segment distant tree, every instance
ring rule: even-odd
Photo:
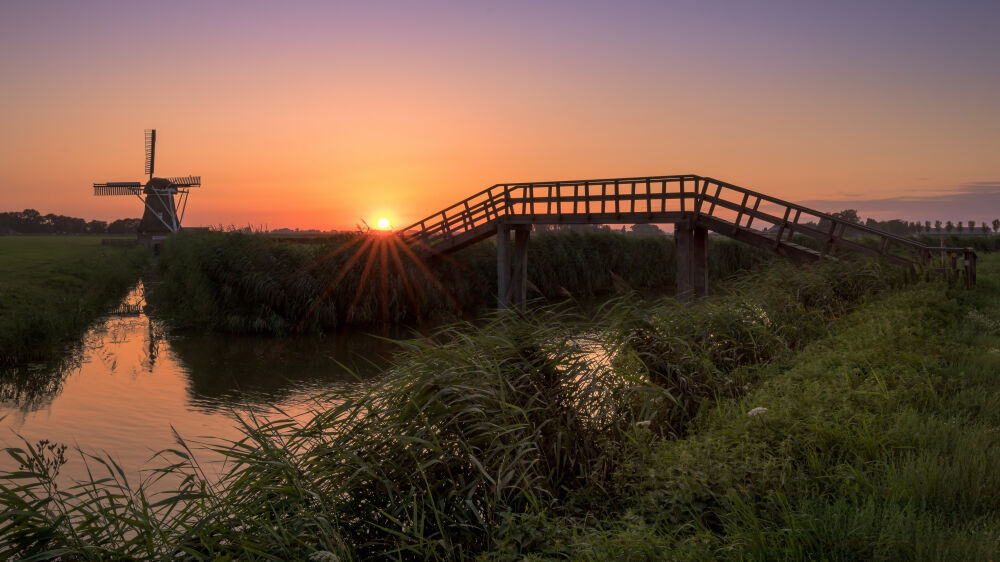
[[[853,209],[846,209],[839,212],[832,213],[832,216],[849,222],[861,224],[861,220],[857,210]]]
[[[993,229],[995,233],[1000,231],[1000,219],[994,219],[992,222]]]
[[[924,222],[924,231],[926,232],[930,232],[931,228],[931,221],[927,220],[925,221]]]
[[[935,230],[939,233],[942,227],[942,221],[940,220],[936,220],[935,223]]]
[[[950,220],[946,222],[945,229],[948,233],[951,233],[954,229],[954,224]]]
[[[102,234],[106,232],[107,226],[107,222],[99,220],[92,220],[87,223],[87,232],[91,234]]]
[[[139,223],[141,219],[135,218],[133,219],[121,219],[114,221],[108,225],[106,232],[109,234],[135,234]]]
[[[970,232],[974,232],[975,230],[976,221],[975,220],[972,220],[968,221],[968,228]]]
[[[665,234],[660,228],[652,224],[636,224],[631,226],[630,230],[631,230],[630,234],[640,236],[657,236]]]
[[[984,221],[983,221],[980,226],[981,230],[983,234],[988,234],[990,230],[990,228],[988,224]]]
[[[958,233],[962,233],[964,228],[963,225],[963,221],[958,221],[956,225]]]

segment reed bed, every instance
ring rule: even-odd
[[[399,324],[418,325],[471,317],[496,304],[496,242],[485,241],[453,255],[427,262],[416,258],[408,248],[378,233],[341,235],[310,243],[291,243],[253,234],[214,233],[182,233],[169,239],[161,249],[159,284],[150,296],[165,306],[158,307],[176,327],[240,333],[282,334],[332,331],[347,327],[377,329]],[[551,302],[571,297],[585,301],[635,291],[672,295],[675,286],[673,241],[668,237],[634,237],[600,231],[535,234],[529,247],[529,291],[533,298]],[[708,266],[712,280],[719,281],[773,259],[766,254],[731,241],[711,240]]]
[[[782,363],[807,340],[824,334],[824,327],[873,295],[906,281],[905,273],[873,264],[844,262],[800,269],[787,265],[743,279],[723,295],[689,308],[666,302],[637,305],[634,293],[585,314],[562,307],[539,307],[526,315],[497,312],[476,324],[460,323],[441,328],[428,338],[406,342],[385,375],[361,389],[317,397],[314,411],[306,417],[241,418],[244,439],[206,444],[228,460],[219,480],[197,462],[197,448],[178,438],[177,448],[159,454],[160,468],[131,483],[111,459],[78,451],[72,462],[86,462],[93,470],[92,480],[61,488],[56,477],[67,451],[45,442],[6,450],[22,469],[0,476],[0,555],[8,557],[254,559],[451,559],[538,548],[527,533],[526,518],[562,513],[613,513],[632,483],[623,479],[656,443],[688,436],[692,421],[714,405],[749,392],[768,367]],[[169,481],[170,492],[149,491]]]

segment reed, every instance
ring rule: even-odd
[[[165,305],[158,308],[177,327],[244,333],[280,334],[331,331],[347,327],[375,329],[397,324],[417,325],[473,316],[496,303],[496,250],[494,241],[486,241],[450,256],[427,262],[415,259],[410,250],[394,242],[394,238],[372,234],[346,234],[311,243],[291,243],[253,234],[217,233],[182,233],[166,241],[160,254],[159,284],[150,298]],[[669,237],[634,237],[602,232],[536,234],[529,247],[529,287],[533,298],[551,302],[571,298],[590,300],[633,290],[670,295],[675,287],[673,242]],[[764,253],[733,242],[712,239],[709,256],[710,277],[716,282],[772,259]]]

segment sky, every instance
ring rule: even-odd
[[[92,182],[143,180],[143,129],[157,128],[157,176],[202,175],[203,187],[192,189],[184,224],[343,229],[386,216],[400,228],[495,183],[690,173],[705,175],[827,211],[858,208],[863,216],[917,220],[993,220],[1000,210],[1000,1],[671,2],[474,2],[200,2],[39,2],[0,2],[0,211],[27,209],[105,220],[141,215],[138,200],[92,196]]]

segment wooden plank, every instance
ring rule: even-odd
[[[739,211],[736,218],[734,223],[736,228],[741,228],[740,222],[741,224],[742,217],[745,213],[746,208],[746,204],[750,195],[746,192],[739,207]]]
[[[831,226],[829,232],[829,236],[827,240],[821,253],[821,255],[825,257],[833,247],[835,240],[835,234],[838,224],[831,222]]]
[[[642,223],[659,224],[669,224],[686,220],[690,217],[677,211],[659,212],[649,213],[638,211],[634,213],[618,213],[608,212],[604,214],[598,213],[587,215],[582,213],[577,215],[565,214],[561,216],[557,214],[510,215],[503,219],[510,224],[638,224]]]
[[[790,241],[792,237],[798,229],[798,224],[801,214],[801,209],[796,209],[795,215],[791,225],[790,226],[788,235],[786,240]]]
[[[717,184],[716,191],[712,201],[711,205],[707,214],[714,217],[714,211],[716,207],[717,202],[720,200],[720,196],[722,188],[722,184]]]
[[[645,183],[647,199],[647,212],[652,216],[653,211],[652,206],[653,208],[652,202],[653,202],[651,190],[651,185],[648,179]]]
[[[791,211],[791,207],[786,207],[785,210],[784,216],[781,220],[781,224],[775,237],[774,243],[774,247],[777,248],[781,243],[781,238],[784,231],[788,222],[788,218]]]
[[[752,214],[758,212],[758,208],[761,200],[758,196],[752,209],[753,213],[747,213],[749,214],[746,229],[750,229],[754,218],[756,217]]]

